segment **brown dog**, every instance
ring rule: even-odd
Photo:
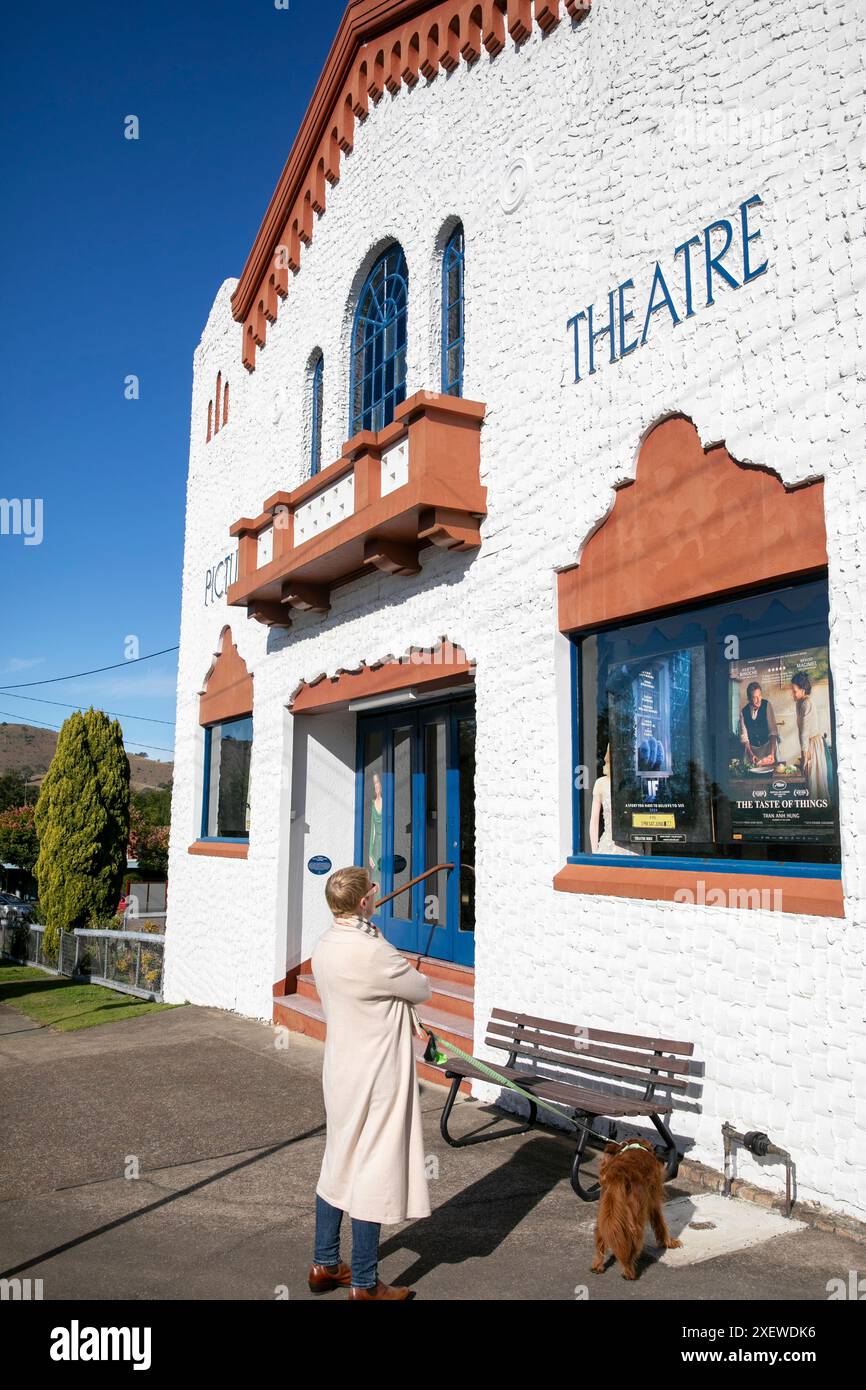
[[[669,1249],[681,1247],[682,1242],[671,1238],[663,1215],[663,1177],[662,1166],[649,1140],[633,1139],[606,1145],[599,1172],[601,1190],[595,1236],[596,1258],[591,1267],[593,1272],[603,1273],[607,1248],[621,1262],[623,1278],[630,1280],[636,1279],[635,1262],[643,1249],[645,1227],[648,1220],[659,1245]]]

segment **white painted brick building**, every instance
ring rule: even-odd
[[[326,921],[321,878],[307,869],[312,855],[350,864],[371,832],[356,828],[356,743],[362,709],[291,713],[299,686],[449,638],[475,664],[475,1047],[484,1055],[484,1024],[493,1006],[604,1028],[693,1041],[705,1076],[672,1125],[691,1157],[721,1167],[721,1122],[767,1130],[797,1161],[798,1197],[866,1217],[866,1022],[863,995],[866,790],[863,618],[864,169],[863,16],[846,0],[700,0],[485,6],[479,42],[470,5],[453,0],[417,18],[417,53],[406,4],[351,4],[244,278],[221,285],[194,359],[165,996],[271,1019],[274,987],[307,959]],[[554,876],[588,847],[574,842],[571,643],[558,618],[558,572],[580,582],[583,548],[628,491],[643,440],[671,415],[692,421],[705,449],[714,444],[783,493],[823,477],[841,854],[824,856],[824,874],[841,873],[844,914],[699,905],[663,897],[553,888]],[[351,435],[350,363],[359,297],[379,254],[398,244],[409,272],[404,396],[442,392],[442,251],[458,219],[465,231],[463,398],[487,408],[479,433],[480,485],[488,490],[478,546],[420,545],[417,574],[332,572],[325,614],[283,604],[289,626],[248,616],[246,602],[226,603],[244,587],[230,528],[242,517],[261,525],[266,499],[294,494],[310,476],[313,438],[311,365],[322,352],[321,467],[341,459]],[[226,625],[253,685],[248,850],[222,852],[202,821],[207,739],[199,700]],[[598,338],[592,375],[584,336],[576,382],[572,317],[594,305],[596,328],[605,326],[609,293],[630,280],[620,348],[640,335],[657,262],[680,320],[660,301],[641,346],[611,362],[609,338]],[[702,565],[721,538],[691,535],[673,481],[666,551],[674,571]],[[715,273],[707,306],[704,228],[726,217],[735,231],[727,262],[739,287]],[[363,119],[347,117],[344,97],[376,85],[380,47],[386,79]],[[740,206],[757,196],[747,213],[753,267],[766,260],[766,272],[745,282]],[[779,1186],[781,1169],[744,1158],[739,1172],[762,1186]],[[277,297],[258,299],[279,245],[289,248]],[[687,317],[684,244],[692,236],[693,314]],[[449,13],[459,22],[459,48],[445,38]]]

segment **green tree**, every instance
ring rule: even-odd
[[[93,917],[103,921],[113,917],[122,885],[129,832],[129,766],[119,723],[110,721],[103,712],[91,709],[84,713],[76,712],[65,721],[59,735],[54,757],[43,781],[34,816],[40,847],[36,866],[40,903],[46,928],[46,946],[49,950],[57,946],[60,931],[86,925]]]
[[[149,823],[134,799],[130,811],[129,857],[136,861],[141,872],[159,875],[167,873],[169,826]]]
[[[15,865],[29,873],[33,872],[38,854],[38,840],[34,820],[35,808],[31,806],[18,806],[0,812],[0,861]]]
[[[0,775],[0,812],[19,807],[23,805],[26,799],[26,792],[24,779],[19,772],[12,770]]]
[[[170,826],[171,816],[171,804],[172,788],[170,783],[167,787],[145,788],[131,792],[131,807],[139,812],[143,825],[153,828]]]

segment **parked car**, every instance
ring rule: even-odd
[[[0,893],[0,922],[10,925],[21,924],[32,920],[35,904],[33,900],[26,900],[7,893]]]

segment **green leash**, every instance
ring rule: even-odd
[[[441,1042],[423,1022],[421,1026],[427,1034],[429,1040],[424,1053],[424,1060],[429,1063],[445,1067],[450,1057],[440,1049],[447,1046],[452,1054],[457,1056],[469,1063],[486,1077],[497,1084],[521,1095],[533,1104],[557,1116],[559,1120],[565,1119],[602,1143],[615,1142],[608,1137],[601,1136],[587,1125],[524,1089],[511,1080],[472,1056],[467,1054],[454,1044]]]

